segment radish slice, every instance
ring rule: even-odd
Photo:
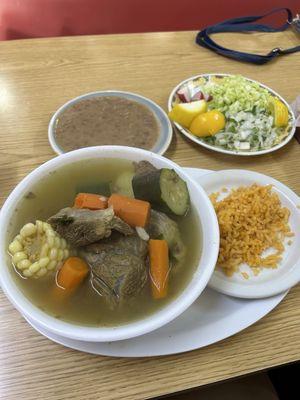
[[[197,91],[199,92],[194,93],[193,98],[192,96],[191,101],[198,101],[204,99],[204,96],[201,90]]]
[[[207,102],[211,101],[213,98],[210,94],[204,94],[204,100]]]
[[[190,97],[188,92],[187,89],[182,88],[177,91],[177,95],[180,101],[184,103],[186,103],[190,102]]]

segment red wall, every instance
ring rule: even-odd
[[[106,33],[120,33],[177,30],[196,30],[225,19],[243,15],[255,15],[263,13],[273,8],[284,5],[291,8],[294,14],[300,11],[300,0],[209,0],[205,1],[193,0],[0,0],[0,40],[21,38]],[[282,16],[277,16],[271,20],[277,22],[282,21]]]

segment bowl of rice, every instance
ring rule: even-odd
[[[198,181],[210,197],[217,216],[220,232],[220,248],[216,268],[208,286],[222,293],[236,297],[249,298],[261,298],[275,295],[285,291],[300,282],[300,197],[286,186],[273,178],[256,172],[244,170],[225,170],[204,174]]]

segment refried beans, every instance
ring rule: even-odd
[[[71,151],[80,148],[101,145],[123,145],[147,149],[151,149],[157,140],[159,132],[159,127],[158,122],[153,112],[144,105],[132,100],[121,97],[113,96],[105,96],[86,99],[77,102],[66,109],[56,121],[55,138],[57,143],[63,151]]]

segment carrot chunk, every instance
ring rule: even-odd
[[[96,194],[86,193],[78,193],[75,199],[74,206],[76,208],[82,209],[99,210],[107,208],[107,197]]]
[[[89,267],[85,261],[78,257],[69,257],[64,263],[58,273],[57,277],[57,281],[58,285],[67,290],[73,290],[77,288],[87,275],[89,271]]]
[[[160,299],[166,297],[168,289],[169,260],[169,254],[168,245],[165,240],[156,240],[150,239],[149,242],[150,269],[151,283],[152,291],[152,295],[154,299]]]
[[[58,272],[56,280],[57,282],[52,291],[52,296],[60,302],[64,300],[70,296],[76,290],[86,277],[89,272],[89,266],[85,261],[78,257],[69,257],[64,263],[61,268]]]
[[[129,197],[117,194],[112,194],[108,200],[108,205],[113,207],[115,215],[122,219],[126,223],[133,227],[145,227],[149,219],[150,213],[150,203],[145,201],[129,198]]]

